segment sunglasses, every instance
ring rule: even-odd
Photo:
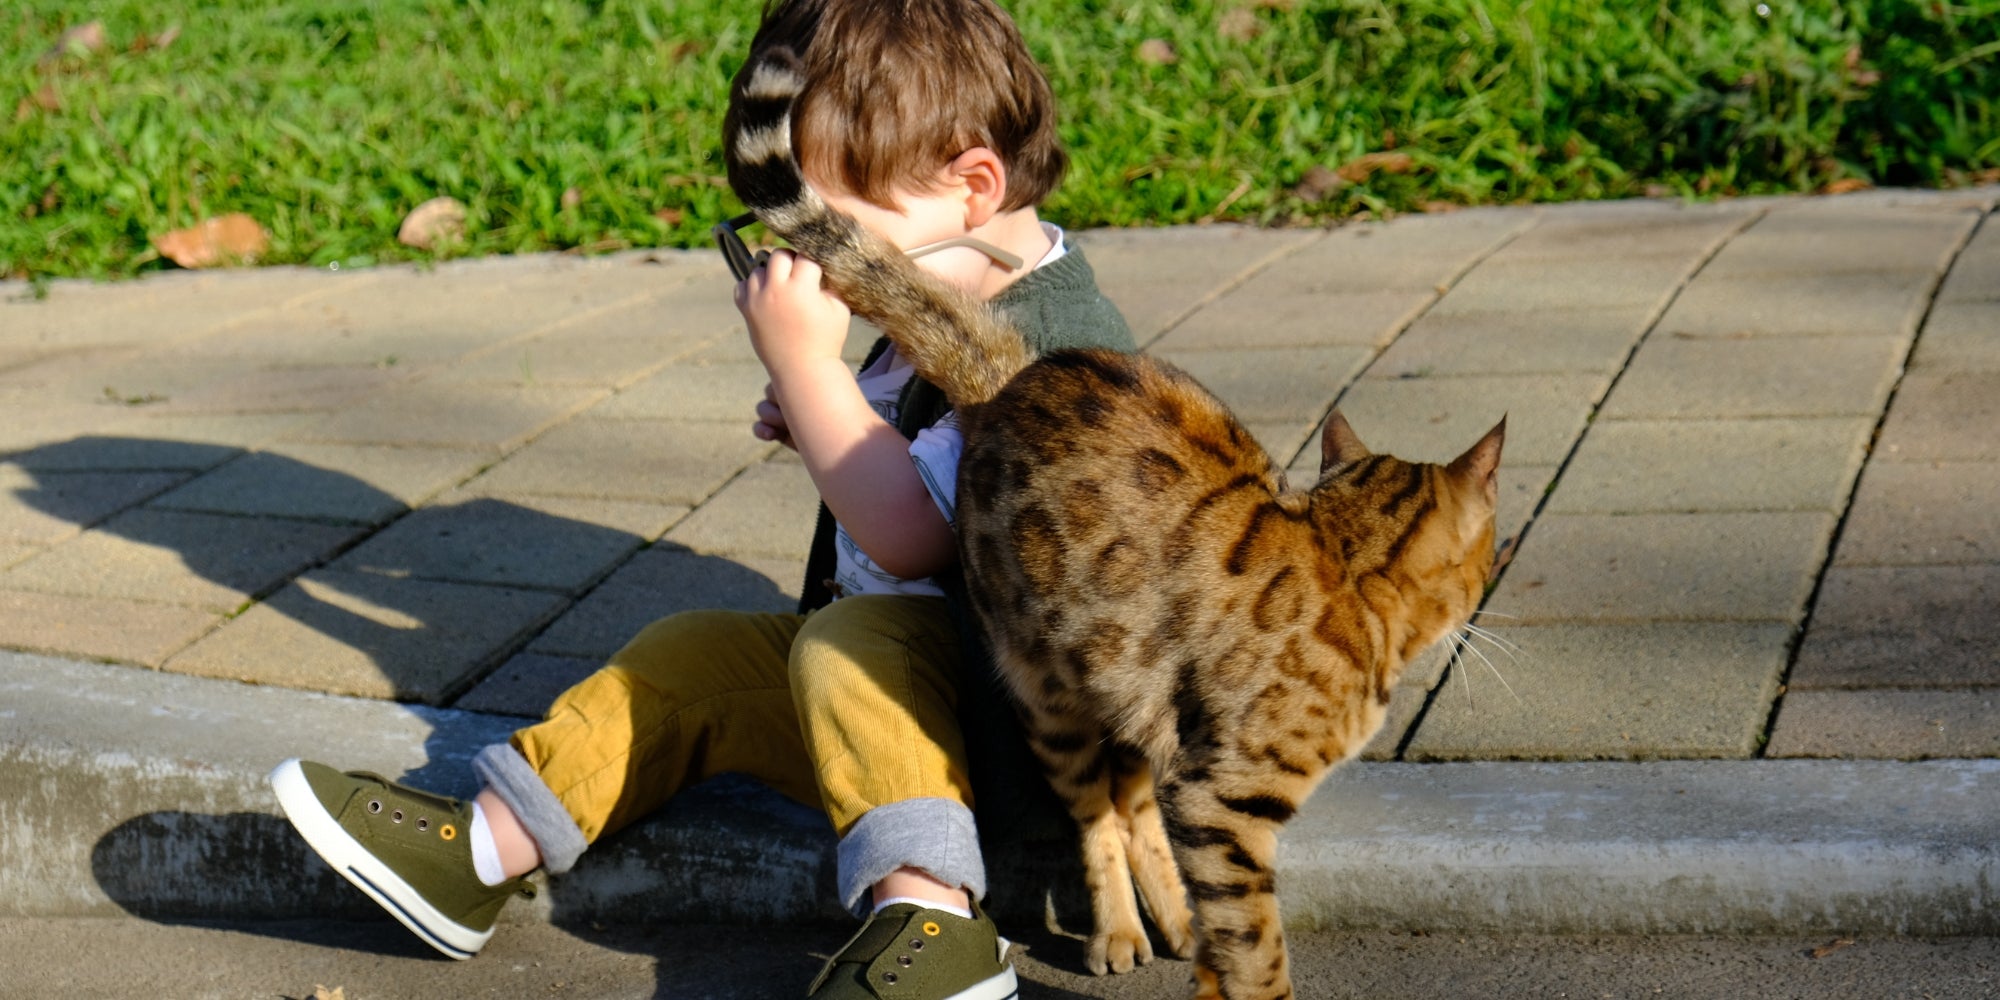
[[[755,215],[746,213],[716,225],[711,232],[736,281],[743,281],[769,258],[769,250],[751,251],[738,234],[743,229],[758,221]],[[988,257],[1005,270],[1012,271],[1021,268],[1024,263],[1022,258],[975,237],[961,236],[927,244],[904,251],[906,257],[914,259],[944,250],[963,247],[977,250]]]

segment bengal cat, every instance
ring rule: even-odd
[[[826,287],[879,328],[954,405],[967,443],[959,471],[958,546],[974,608],[1049,778],[1076,818],[1095,923],[1087,961],[1094,972],[1124,971],[1153,957],[1132,888],[1135,880],[1170,949],[1196,961],[1197,996],[1250,1000],[1292,996],[1275,890],[1276,834],[1332,766],[1355,755],[1379,728],[1401,668],[1429,645],[1464,628],[1482,595],[1494,554],[1495,479],[1505,420],[1449,465],[1416,464],[1368,451],[1337,411],[1325,422],[1319,482],[1297,491],[1218,399],[1172,365],[1145,356],[1081,349],[1032,358],[1017,332],[983,304],[923,274],[899,253],[826,204],[805,184],[791,149],[789,107],[803,81],[791,52],[765,53],[738,76],[726,141],[730,183],[761,220],[824,269]]]

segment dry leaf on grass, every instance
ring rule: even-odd
[[[684,210],[676,207],[665,207],[655,211],[651,214],[663,223],[669,226],[675,226],[684,221],[686,214]]]
[[[204,268],[252,261],[269,247],[268,236],[256,220],[243,213],[234,213],[203,221],[192,227],[171,232],[152,241],[160,254],[184,268]]]
[[[1404,174],[1414,168],[1414,160],[1409,154],[1398,152],[1370,152],[1362,155],[1339,167],[1336,171],[1341,178],[1351,183],[1361,183],[1376,173]]]
[[[1398,152],[1372,152],[1361,155],[1333,170],[1319,164],[1310,167],[1297,185],[1290,189],[1291,194],[1307,202],[1321,202],[1349,185],[1363,183],[1376,173],[1403,174],[1415,168],[1415,162],[1409,154]]]
[[[181,32],[180,26],[173,24],[157,35],[150,36],[142,33],[135,38],[130,47],[133,53],[142,53],[149,50],[164,50],[174,43]]]
[[[1874,186],[1865,179],[1848,177],[1832,181],[1820,188],[1819,193],[1829,195],[1845,194],[1869,189]]]
[[[660,181],[667,187],[704,186],[719,188],[726,188],[730,185],[725,175],[680,175],[664,175]]]
[[[1171,42],[1158,38],[1145,39],[1137,48],[1137,57],[1142,62],[1155,65],[1169,65],[1178,61],[1178,54]]]
[[[1263,32],[1265,26],[1252,11],[1242,8],[1232,8],[1221,15],[1217,27],[1217,33],[1224,38],[1236,41],[1245,41],[1255,38]]]
[[[83,57],[108,46],[108,35],[102,20],[93,20],[63,32],[49,51],[40,60],[45,63],[70,56]]]
[[[402,244],[420,249],[434,249],[464,239],[467,210],[464,204],[448,196],[439,196],[420,204],[407,215],[399,228],[397,239]]]
[[[560,198],[561,208],[566,211],[577,208],[582,203],[582,195],[579,189],[575,187],[570,187],[565,189]]]
[[[1309,168],[1298,184],[1291,189],[1290,193],[1304,201],[1316,203],[1322,201],[1348,184],[1338,173],[1322,165],[1315,165]]]
[[[28,97],[22,98],[17,104],[15,115],[16,122],[24,122],[37,111],[48,112],[60,111],[62,105],[60,96],[52,85],[44,84]]]

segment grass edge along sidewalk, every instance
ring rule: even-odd
[[[1048,213],[1076,228],[1207,221],[1310,222],[1474,204],[1814,190],[1863,184],[1949,185],[1979,181],[2000,161],[2000,0],[1939,4],[1860,0],[1805,4],[1717,0],[1640,8],[1605,0],[1551,4],[1518,0],[1195,0],[1189,3],[1023,0],[1006,4],[1055,83],[1074,171]],[[703,245],[708,225],[733,211],[715,149],[724,90],[750,35],[754,6],[551,3],[463,7],[430,0],[270,5],[241,0],[180,9],[106,0],[81,13],[62,0],[24,0],[0,46],[0,277],[121,276],[165,267],[154,241],[203,219],[245,212],[270,236],[261,262],[343,266],[495,253]],[[398,244],[397,226],[415,205],[442,194],[467,203],[466,238],[431,252]]]

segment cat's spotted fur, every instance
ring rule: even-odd
[[[1197,994],[1242,1000],[1292,995],[1275,893],[1276,834],[1332,766],[1355,755],[1381,726],[1400,668],[1424,648],[1464,626],[1482,594],[1494,553],[1495,476],[1504,428],[1496,428],[1450,465],[1416,464],[1369,452],[1336,412],[1322,434],[1322,477],[1309,491],[1289,490],[1281,472],[1220,402],[1178,369],[1143,356],[1084,349],[1031,358],[1016,332],[982,304],[927,277],[896,251],[828,207],[804,184],[791,152],[788,109],[802,82],[790,51],[762,54],[738,76],[726,137],[732,186],[766,224],[823,267],[828,288],[877,325],[956,408],[967,443],[959,474],[958,539],[969,591],[1002,673],[1020,702],[1030,740],[1078,822],[1096,924],[1087,961],[1100,974],[1152,958],[1133,889],[1134,881],[1172,951],[1196,958]]]

